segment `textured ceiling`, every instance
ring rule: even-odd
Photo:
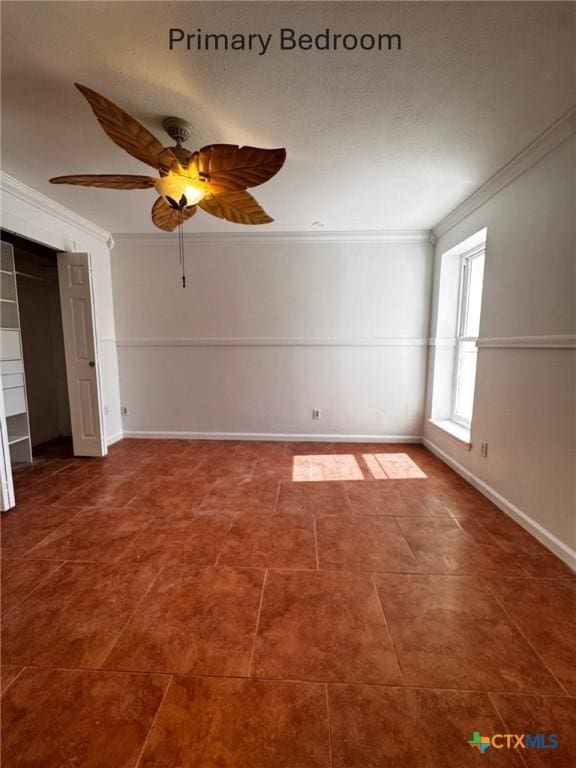
[[[114,233],[154,231],[148,213],[155,197],[152,191],[123,192],[55,187],[46,181],[53,175],[84,172],[146,173],[146,167],[109,142],[73,82],[82,82],[121,105],[165,141],[160,121],[164,115],[181,115],[195,126],[191,147],[218,142],[288,147],[287,165],[274,179],[254,192],[276,221],[267,228],[280,231],[310,231],[318,220],[329,230],[429,229],[572,106],[574,98],[574,5],[570,3],[316,3],[2,2],[2,169]],[[168,28],[227,33],[277,33],[282,26],[313,34],[328,27],[340,33],[393,32],[402,34],[402,52],[312,51],[228,52],[168,51]],[[189,231],[228,231],[236,227],[200,213],[186,226]]]

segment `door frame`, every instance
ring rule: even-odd
[[[0,511],[4,511],[15,506],[17,502],[14,490],[12,468],[8,443],[3,394],[0,387],[0,496]],[[92,254],[88,251],[84,251],[88,254],[89,266],[89,291],[92,314],[94,321],[92,325],[94,349],[94,359],[96,370],[96,381],[98,405],[98,416],[100,431],[101,451],[100,455],[104,457],[107,453],[107,443],[104,428],[105,423],[104,416],[102,390],[102,382],[100,372],[98,335],[95,314],[94,287],[92,276]],[[58,281],[60,290],[60,253],[73,253],[77,251],[65,252],[52,244],[30,236],[25,232],[21,233],[8,227],[4,227],[5,231],[27,240],[43,245],[56,252],[58,269]],[[64,348],[67,359],[72,341],[69,334],[64,333]],[[69,390],[68,399],[72,417],[72,407]],[[62,316],[63,329],[64,331],[64,320]],[[72,433],[75,426],[71,425]]]

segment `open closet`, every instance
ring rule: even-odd
[[[70,416],[58,275],[57,253],[51,249],[3,231],[1,237],[1,271],[0,275],[1,323],[0,363],[10,458],[12,464],[32,463],[35,449],[60,438],[71,436]]]

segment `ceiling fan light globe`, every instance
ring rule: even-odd
[[[169,174],[156,180],[155,188],[159,195],[161,195],[171,207],[181,209],[196,205],[204,196],[204,190],[191,182],[188,178],[178,175]]]
[[[187,201],[187,207],[190,206],[195,205],[203,199],[204,195],[204,191],[198,187],[191,184],[185,186],[184,195]]]

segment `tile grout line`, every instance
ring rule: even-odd
[[[102,477],[95,476],[95,477],[90,478],[73,490],[68,492],[54,503],[54,506],[67,506],[65,505],[59,505],[60,502],[76,491],[81,490],[90,483],[98,480],[102,480]],[[118,475],[118,478],[123,482],[133,482],[135,477],[132,477],[147,468],[143,467],[138,469],[128,470],[125,478],[123,474]],[[113,508],[124,508],[130,506],[140,494],[140,490],[134,497],[130,497],[128,501],[121,505],[110,504],[102,505],[100,506],[110,506]],[[153,465],[153,460],[151,460],[149,465]],[[113,473],[112,478],[117,477]],[[97,507],[101,505],[93,505]],[[81,507],[84,505],[78,505]]]
[[[76,487],[69,491],[68,491],[55,501],[47,506],[51,506],[60,507],[59,502],[67,496],[72,493],[88,484],[92,480],[86,480],[82,482]],[[22,504],[29,504],[32,506],[39,506],[43,504],[40,501],[36,502],[34,498],[27,500],[19,502]],[[53,474],[50,478],[46,478],[42,480],[37,481],[37,485],[40,485],[41,483],[53,478],[54,476]],[[16,509],[18,505],[18,501],[16,504],[12,509]],[[46,489],[43,488],[40,490],[44,491]],[[20,492],[15,491],[17,495]],[[83,505],[74,505],[80,507]]]
[[[377,569],[373,567],[362,569],[340,568],[333,567],[313,568],[282,566],[274,566],[242,565],[241,567],[256,570],[307,572],[315,572],[319,570],[325,573],[363,574],[386,575],[401,575],[405,577],[433,577],[457,579],[467,579],[498,578],[504,580],[512,580],[516,579],[529,584],[533,583],[554,582],[560,584],[570,584],[574,581],[570,578],[548,577],[540,579],[534,579],[528,576],[507,576],[503,577],[495,576],[484,577],[479,572],[449,573],[438,571],[418,571],[398,569],[391,570]],[[142,564],[137,561],[105,560],[92,560],[88,559],[76,560],[67,557],[63,562],[78,563],[111,564],[115,563],[136,564]],[[183,566],[192,564],[186,561],[173,561],[165,564]],[[209,567],[209,563],[197,567]],[[34,559],[29,562],[36,562]],[[296,514],[290,516],[296,517]]]
[[[69,467],[75,465],[71,460],[70,463],[50,473],[43,477],[37,478],[36,480],[32,479],[31,481],[32,485],[35,485],[54,478],[57,475],[64,472],[65,470],[69,469]],[[57,457],[47,461],[45,467],[57,460]],[[74,474],[74,472],[71,473]]]
[[[461,522],[475,522],[480,523],[479,518],[456,518],[451,516],[427,518],[416,516],[396,515],[390,517],[396,521],[396,522],[410,550],[420,569],[420,575],[460,576],[461,577],[484,578],[485,571],[471,571],[467,570],[461,571],[444,572],[440,570],[423,570],[425,566],[420,563],[417,553],[413,551],[405,533],[402,528],[401,521],[413,521],[413,520],[429,522],[433,520],[434,522],[451,520],[458,524],[461,531],[469,536],[471,535],[461,526]],[[515,556],[507,554],[500,546],[497,541],[484,526],[481,526],[482,530],[492,539],[495,546],[502,554],[508,555],[521,570],[518,574],[510,573],[500,574],[497,569],[492,574],[491,578],[521,579],[526,581],[541,580],[529,573],[522,565]],[[568,576],[562,577],[541,577],[559,580],[568,580],[572,577]]]
[[[272,512],[276,512],[278,511],[278,507],[280,496],[281,486],[282,482],[279,478],[277,487],[276,492],[274,507],[272,511]]]
[[[27,668],[25,664],[19,670],[14,677],[8,684],[4,689],[1,694],[2,698],[6,693],[16,681],[22,673]],[[12,665],[15,666],[17,665]]]
[[[25,663],[23,668],[39,670],[76,671],[89,673],[102,672],[109,674],[123,674],[152,676],[181,677],[233,680],[256,680],[290,684],[348,686],[367,687],[379,689],[425,690],[445,693],[516,696],[522,698],[535,698],[552,699],[565,698],[572,701],[576,699],[576,694],[530,692],[522,691],[494,690],[455,688],[444,688],[436,686],[366,682],[359,682],[351,680],[337,681],[329,681],[317,679],[286,678],[276,677],[239,675],[192,672],[132,669],[116,667],[63,667]],[[15,663],[10,666],[20,666]]]
[[[264,597],[265,588],[268,574],[268,569],[265,569],[262,585],[262,588],[258,610],[255,629],[253,645],[249,663],[248,668],[247,677],[250,678],[252,677],[252,668],[257,640],[261,614]]]
[[[164,691],[147,733],[143,741],[143,743],[137,758],[134,764],[134,768],[138,768],[141,764],[142,759],[150,737],[155,726],[161,710],[169,690],[173,683],[174,676],[170,675]]]
[[[333,758],[332,735],[331,728],[330,710],[329,697],[328,684],[324,682],[326,705],[327,716],[328,736],[329,754],[330,762],[330,768],[333,768],[334,765]]]
[[[221,557],[223,553],[230,533],[236,518],[237,512],[232,512],[231,519],[219,551],[216,557],[215,561],[214,566],[219,566]]]
[[[150,592],[164,570],[165,565],[161,565],[158,571],[136,604],[125,623],[114,639],[111,643],[108,649],[102,656],[101,664],[104,664],[123,634],[130,622],[145,599]],[[129,563],[132,565],[141,565],[138,563]]]
[[[480,526],[480,527],[494,544],[498,551],[502,552],[512,559],[514,563],[518,565],[520,568],[526,575],[524,578],[534,578],[534,576],[527,571],[524,567],[520,559],[515,555],[511,555],[502,548],[500,544],[496,538],[482,523],[481,518],[473,518]]]
[[[436,571],[383,570],[374,568],[358,569],[326,567],[322,568],[308,568],[284,566],[280,567],[272,566],[242,565],[236,567],[262,571],[266,570],[275,571],[306,572],[315,572],[319,570],[325,573],[401,575],[405,577],[418,577],[431,576],[455,579],[480,579],[485,578],[477,572],[469,572],[459,573]],[[5,555],[2,560],[15,560],[21,562],[56,562],[60,564],[71,563],[108,565],[121,563],[137,565],[143,564],[135,560],[120,560],[122,553],[114,560],[108,560],[84,558],[76,559],[69,556],[61,560],[57,558],[34,558],[21,556]],[[517,580],[530,583],[554,582],[560,584],[573,583],[573,576],[558,577],[506,576],[495,576],[486,578],[496,578],[503,580]],[[306,513],[286,513],[285,518],[300,517],[307,519]],[[195,564],[184,561],[175,561],[165,565],[183,566]],[[154,516],[146,525],[144,529],[138,532],[134,540],[140,536],[158,516]],[[202,568],[211,567],[209,563],[198,567]],[[336,516],[326,515],[329,520]],[[266,517],[266,513],[262,513],[262,517]],[[159,518],[163,520],[169,520],[169,518]]]
[[[316,515],[313,515],[313,528],[315,544],[316,562],[316,570],[320,570],[319,552],[318,541],[317,528],[317,524]]]
[[[419,570],[412,575],[427,575],[423,568],[423,567],[418,558],[416,553],[411,546],[409,541],[399,522],[397,517],[392,517],[400,534],[406,545],[418,569]],[[460,575],[458,574],[449,574],[452,575]],[[434,575],[433,573],[428,575]],[[418,518],[421,519],[426,519],[424,518]],[[403,517],[402,519],[407,519]]]
[[[65,562],[83,562],[82,560],[71,560],[67,557],[62,558],[38,557],[30,556],[34,549],[41,546],[44,542],[56,533],[57,531],[65,526],[77,521],[77,518],[85,514],[93,513],[100,508],[96,506],[80,506],[77,512],[75,512],[68,518],[53,528],[39,541],[26,550],[20,557],[14,558],[6,557],[6,559],[14,559],[29,562],[47,561],[60,562],[61,566]],[[114,560],[98,561],[85,560],[85,562],[116,562],[120,556]],[[56,503],[55,508],[65,510],[74,509],[74,507],[59,507]],[[106,507],[106,510],[113,509],[123,510],[119,507]],[[138,531],[136,534],[137,537],[141,531]],[[147,522],[144,527],[147,527]]]
[[[33,663],[25,663],[22,668],[41,671],[73,672],[92,673],[103,673],[111,675],[130,675],[157,676],[169,677],[176,676],[218,677],[222,677],[226,678],[226,676],[206,675],[199,673],[183,673],[176,671],[156,671],[132,669],[116,667],[107,667],[103,666],[97,667],[69,666],[37,665]],[[19,665],[10,665],[14,667]]]
[[[387,630],[394,653],[395,654],[399,670],[403,681],[406,682],[406,676],[402,667],[399,656],[388,621],[386,617],[375,580],[373,573],[370,577],[377,601],[381,611],[385,626]]]
[[[61,561],[47,561],[50,562],[58,562],[57,567],[43,578],[29,591],[19,600],[19,602],[3,613],[2,620],[6,619],[13,611],[24,603],[36,590],[41,588],[50,578],[63,568],[63,566],[67,563],[66,559]],[[41,562],[38,560],[24,560],[24,562]]]
[[[488,698],[498,717],[503,726],[507,733],[510,733],[510,729],[505,719],[502,715],[493,697],[494,693],[488,692]],[[521,762],[524,766],[528,766],[522,754],[522,750],[518,750],[519,757]]]
[[[129,546],[134,545],[139,538],[158,520],[170,521],[169,513],[168,515],[165,514],[166,510],[159,507],[155,508],[151,505],[151,510],[157,509],[152,514],[149,520],[145,523],[141,529],[136,532],[133,538],[129,543]],[[134,499],[130,501],[128,505],[119,509],[132,509],[132,503],[138,498],[138,494]],[[123,553],[120,553],[113,562],[122,562],[121,559]],[[128,560],[124,562],[127,562],[137,563],[139,561],[133,560]],[[141,502],[142,506],[146,506],[146,502]],[[192,509],[193,514],[196,510]],[[162,564],[161,569],[164,567]]]
[[[72,490],[67,492],[60,498],[55,501],[51,506],[62,506],[67,507],[58,503],[62,501],[62,500],[66,498],[73,493],[81,489],[82,489],[94,480],[100,478],[90,478],[85,481]],[[81,507],[83,505],[77,505]]]
[[[481,580],[484,586],[503,612],[508,620],[515,628],[542,665],[559,687],[562,695],[566,696],[570,695],[565,687],[556,676],[554,672],[549,667],[530,641],[521,628],[508,611],[504,604],[491,588],[489,584],[486,584],[483,578]]]
[[[129,548],[134,546],[139,538],[144,534],[156,519],[160,512],[156,512],[150,519],[140,530],[136,532],[134,536],[126,546],[125,550],[116,556],[118,557],[111,561],[71,561],[74,562],[103,562],[120,563],[124,562],[128,564],[139,564],[137,560],[130,560],[122,561],[121,559],[123,555]],[[162,565],[160,569],[161,571],[163,566]]]

